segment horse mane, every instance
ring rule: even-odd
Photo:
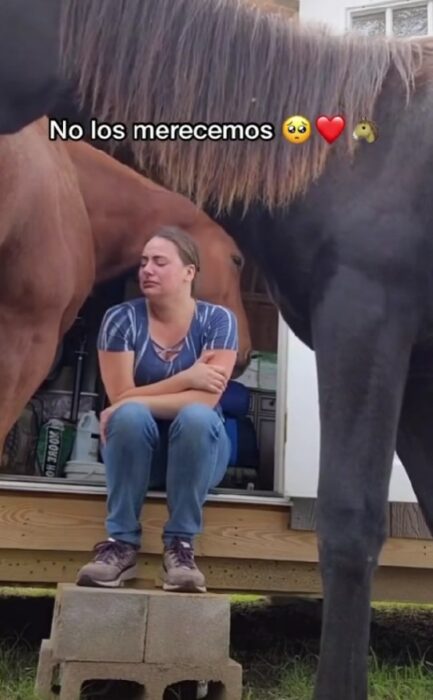
[[[200,206],[209,205],[221,211],[239,200],[246,206],[257,199],[270,208],[287,204],[302,194],[323,172],[330,149],[328,144],[315,133],[303,146],[290,146],[281,135],[281,124],[289,115],[299,113],[308,117],[313,125],[318,114],[344,114],[346,121],[345,134],[333,147],[353,155],[355,146],[352,136],[353,127],[360,118],[372,119],[375,103],[391,67],[401,79],[407,103],[415,86],[415,79],[422,66],[424,48],[422,40],[399,40],[382,37],[370,38],[353,34],[335,35],[320,25],[300,24],[285,12],[239,0],[65,0],[62,27],[62,60],[66,75],[76,77],[80,99],[100,121],[124,123],[129,131],[135,122],[155,123],[273,123],[276,137],[270,141],[194,141],[132,141],[130,145],[140,170],[161,178],[165,186],[185,194]]]

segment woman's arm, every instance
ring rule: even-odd
[[[185,391],[189,388],[186,373],[182,371],[178,373],[160,381],[147,385],[140,386],[127,390],[118,397],[118,400],[128,399],[134,399],[138,397],[149,397],[168,394],[175,394],[179,392]]]
[[[186,372],[181,372],[166,379],[144,386],[136,387],[133,378],[134,352],[130,351],[122,352],[100,351],[98,353],[101,376],[107,394],[111,404],[128,399],[166,394],[175,394],[179,392],[185,391],[189,388]]]
[[[155,418],[169,420],[173,419],[183,407],[192,403],[201,403],[214,408],[218,401],[217,395],[209,392],[194,390],[188,390],[173,394],[167,394],[156,396],[148,396],[146,397],[140,396],[132,398],[123,399],[109,407],[110,413],[117,408],[124,404],[131,402],[141,403],[148,407]]]
[[[202,403],[213,408],[216,406],[220,399],[222,392],[214,392],[189,389],[175,393],[171,393],[149,396],[137,396],[133,400],[148,406],[155,418],[169,420],[175,417],[183,407],[192,403]],[[232,374],[238,352],[231,350],[214,350],[214,359],[215,363],[224,368],[228,377]],[[123,398],[110,408],[114,410],[119,406],[132,400],[130,398]]]
[[[173,394],[169,394],[154,396],[128,398],[117,401],[102,411],[100,415],[100,433],[102,445],[106,442],[106,426],[111,415],[121,406],[128,403],[141,403],[149,408],[151,412],[156,419],[169,420],[175,418],[178,412],[185,406],[194,403],[201,403],[214,409],[221,395],[199,390],[188,390]]]

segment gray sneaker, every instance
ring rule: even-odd
[[[96,544],[94,548],[95,554],[94,559],[89,563],[82,567],[77,576],[76,585],[80,586],[105,587],[118,587],[122,586],[124,581],[137,577],[137,569],[136,565],[138,548],[128,543],[121,541],[110,539],[109,540]]]
[[[163,563],[164,574],[163,579],[163,589],[167,591],[182,592],[195,592],[206,593],[206,586],[204,576],[195,563],[194,556],[194,551],[191,543],[178,538],[174,538],[171,544],[164,548]]]

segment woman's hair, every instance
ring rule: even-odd
[[[172,242],[176,247],[180,258],[184,265],[194,265],[196,270],[196,275],[192,281],[191,288],[191,293],[194,297],[196,277],[200,269],[200,261],[198,248],[194,240],[185,232],[181,228],[174,226],[164,226],[155,233],[151,238],[161,238]]]

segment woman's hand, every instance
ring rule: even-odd
[[[130,399],[121,400],[113,404],[106,408],[101,412],[99,417],[100,433],[100,439],[103,446],[106,442],[106,430],[108,422],[111,416],[122,404],[127,403]]]
[[[113,412],[117,407],[116,403],[104,409],[100,414],[99,418],[100,436],[101,444],[105,446],[106,440],[106,429],[108,421]]]
[[[222,393],[225,389],[227,385],[228,379],[225,369],[218,365],[210,364],[214,354],[212,351],[207,351],[189,368],[183,371],[184,376],[188,383],[189,388],[197,390],[206,391],[213,393]]]

